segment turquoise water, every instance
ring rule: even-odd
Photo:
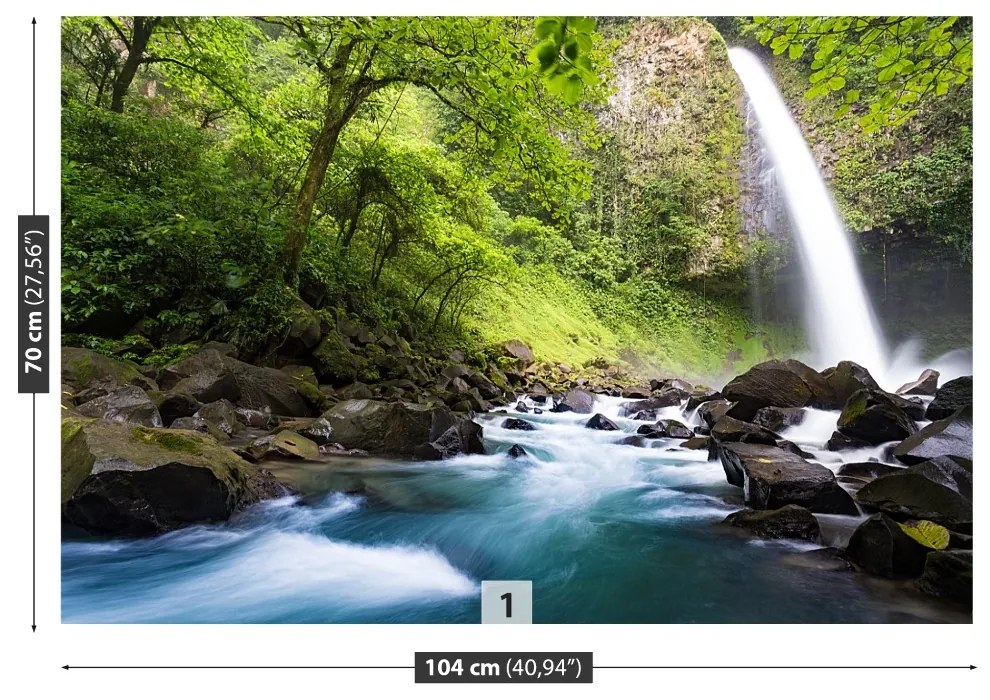
[[[355,458],[275,465],[272,470],[296,485],[302,495],[256,505],[223,525],[191,527],[154,538],[135,540],[80,539],[63,541],[62,615],[65,622],[297,623],[356,622],[480,622],[480,581],[488,579],[533,580],[533,620],[540,623],[926,622],[969,621],[966,615],[939,607],[908,587],[851,573],[823,571],[796,565],[794,555],[813,547],[790,543],[754,541],[719,522],[740,505],[741,490],[727,485],[721,466],[702,451],[671,450],[681,441],[657,441],[652,449],[615,444],[624,434],[584,429],[588,416],[545,413],[525,416],[540,428],[531,432],[503,430],[500,415],[482,416],[489,455],[467,456],[444,462],[421,463]],[[835,415],[814,412],[790,437],[811,447],[821,446],[818,434],[834,425]],[[830,540],[842,540],[858,520],[833,516],[823,522]],[[504,454],[512,443],[521,444],[532,457],[515,461]],[[618,402],[604,399],[597,408],[616,417]],[[617,419],[627,435],[641,423]]]

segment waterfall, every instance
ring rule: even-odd
[[[814,158],[772,79],[757,57],[745,49],[733,48],[729,50],[730,60],[743,85],[751,107],[759,123],[765,147],[773,163],[775,176],[785,199],[799,253],[806,289],[804,303],[805,325],[814,363],[821,368],[845,359],[853,360],[876,372],[883,372],[887,363],[885,344],[867,297],[850,241],[838,215]]]

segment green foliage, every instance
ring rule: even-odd
[[[549,90],[568,104],[576,104],[581,100],[586,85],[593,86],[601,83],[595,67],[593,49],[600,36],[595,33],[596,23],[592,17],[539,17],[535,23],[535,35],[539,43],[530,51],[530,59],[545,80]]]
[[[882,128],[899,126],[918,114],[927,98],[943,96],[969,82],[973,74],[973,42],[971,21],[957,17],[841,17],[792,17],[754,17],[754,29],[761,43],[793,60],[810,57],[810,87],[805,93],[808,99],[838,93],[843,99],[834,112],[837,118],[844,116],[863,100],[867,107],[858,116],[858,123],[868,132]]]

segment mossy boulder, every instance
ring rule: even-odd
[[[837,423],[837,430],[844,435],[864,441],[872,445],[901,440],[917,432],[917,427],[908,415],[885,392],[867,389],[861,389],[852,394],[844,406]]]
[[[890,578],[911,578],[920,575],[923,570],[928,550],[906,533],[896,521],[884,514],[879,513],[870,517],[858,526],[852,535],[845,551],[846,556],[855,564],[870,573]]]
[[[250,451],[258,460],[269,459],[293,459],[314,461],[320,458],[318,443],[291,430],[282,430],[275,434],[263,437],[255,441],[250,447]]]
[[[312,354],[316,375],[322,381],[336,385],[352,383],[368,372],[368,361],[353,350],[351,344],[339,333],[331,331],[327,333]]]
[[[128,426],[67,415],[62,422],[62,470],[61,498],[63,518],[92,533],[115,535],[150,535],[196,523],[221,521],[248,504],[285,493],[272,475],[248,463],[207,435],[192,431]]]
[[[95,384],[103,384],[111,386],[134,385],[146,390],[158,390],[157,384],[141,372],[140,366],[133,362],[109,357],[88,349],[69,347],[63,347],[61,353],[61,382],[77,391]]]
[[[836,367],[830,368],[822,372],[822,376],[832,391],[836,400],[840,405],[845,403],[856,392],[863,389],[880,391],[880,387],[867,369],[854,362],[846,360],[838,363]]]

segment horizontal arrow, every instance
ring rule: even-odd
[[[809,666],[749,666],[741,665],[731,666],[695,665],[693,666],[594,666],[594,670],[607,669],[645,669],[668,670],[853,670],[921,670],[976,669],[976,665],[960,666]],[[248,670],[252,669],[267,670],[366,670],[399,669],[413,670],[414,666],[345,666],[233,665],[221,666],[187,665],[167,666],[163,665],[147,666],[71,666],[67,664],[61,667],[65,670],[75,669],[86,670]]]

